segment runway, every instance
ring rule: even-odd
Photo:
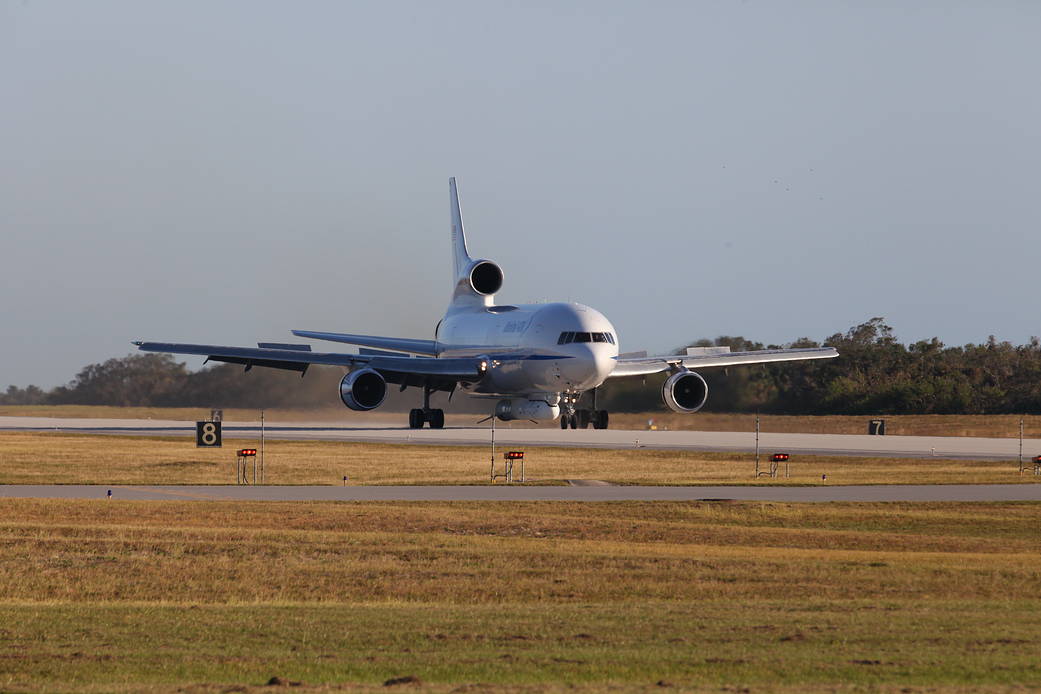
[[[759,438],[762,452],[785,452],[793,454],[907,458],[924,457],[983,460],[1015,460],[1019,454],[1019,439],[1010,438],[840,435],[830,434],[762,433]],[[513,428],[500,424],[495,433],[497,445],[508,447],[539,446],[565,446],[620,449],[633,448],[728,452],[749,452],[755,449],[754,432],[651,431],[641,430],[561,430],[557,428]],[[266,426],[264,435],[270,439],[313,440],[436,445],[488,445],[491,435],[488,427],[452,427],[441,430],[422,429],[416,430],[379,423],[372,426],[341,426],[321,422]],[[72,433],[136,435],[194,435],[195,423],[172,420],[100,419],[0,417],[0,431],[46,431]],[[259,422],[224,422],[224,437],[256,439],[260,432]],[[1024,439],[1023,455],[1027,458],[1041,454],[1041,439]]]
[[[401,501],[405,502],[442,501],[465,502],[530,501],[606,502],[615,501],[676,501],[680,502],[743,501],[806,503],[835,502],[984,502],[1041,501],[1041,484],[993,485],[886,485],[790,487],[741,486],[528,486],[516,485],[457,486],[173,486],[35,485],[0,485],[0,498],[32,498],[195,501],[319,501],[370,502]]]

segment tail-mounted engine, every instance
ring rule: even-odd
[[[369,368],[363,368],[347,374],[342,380],[340,386],[340,398],[348,408],[357,411],[368,411],[379,407],[385,399],[387,390],[386,381],[379,372]]]
[[[698,411],[705,405],[708,395],[708,387],[706,381],[697,373],[690,371],[680,371],[670,376],[664,383],[662,392],[663,398],[668,407],[676,412],[690,414]]]
[[[468,274],[470,286],[475,292],[483,296],[489,296],[495,294],[501,289],[503,282],[503,272],[497,264],[488,260],[478,260],[473,263]]]

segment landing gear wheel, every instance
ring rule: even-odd
[[[424,414],[422,410],[417,408],[409,410],[409,427],[412,429],[419,429],[423,427],[424,423]]]
[[[577,429],[579,423],[577,414],[572,414],[569,418],[569,425],[572,430]]]
[[[568,415],[564,414],[559,416],[560,426],[561,430],[566,430],[568,427]]]
[[[581,409],[576,411],[576,413],[578,428],[587,429],[590,423],[592,412],[587,409]],[[594,423],[594,428],[596,428]]]
[[[443,429],[445,420],[444,415],[444,411],[441,409],[432,409],[427,414],[427,420],[429,423],[431,429]]]
[[[594,429],[607,429],[609,422],[609,415],[607,410],[597,410],[593,412],[593,423]]]

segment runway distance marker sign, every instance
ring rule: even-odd
[[[196,424],[196,447],[217,448],[222,447],[222,423],[219,421],[198,421]]]

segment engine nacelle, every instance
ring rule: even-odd
[[[503,272],[497,264],[489,260],[477,260],[471,267],[469,273],[469,281],[473,290],[479,294],[486,296],[493,295],[501,289],[503,282]]]
[[[662,394],[665,402],[669,408],[676,412],[690,414],[698,411],[705,405],[708,395],[708,387],[706,382],[699,374],[689,371],[680,371],[670,376],[663,385]]]
[[[496,405],[495,414],[501,421],[521,420],[552,421],[559,417],[560,409],[558,405],[551,405],[543,400],[531,400],[524,398],[501,399]]]
[[[364,368],[347,374],[342,380],[340,386],[340,398],[348,408],[358,411],[367,411],[379,407],[385,399],[387,388],[385,379],[375,370],[368,368]]]

